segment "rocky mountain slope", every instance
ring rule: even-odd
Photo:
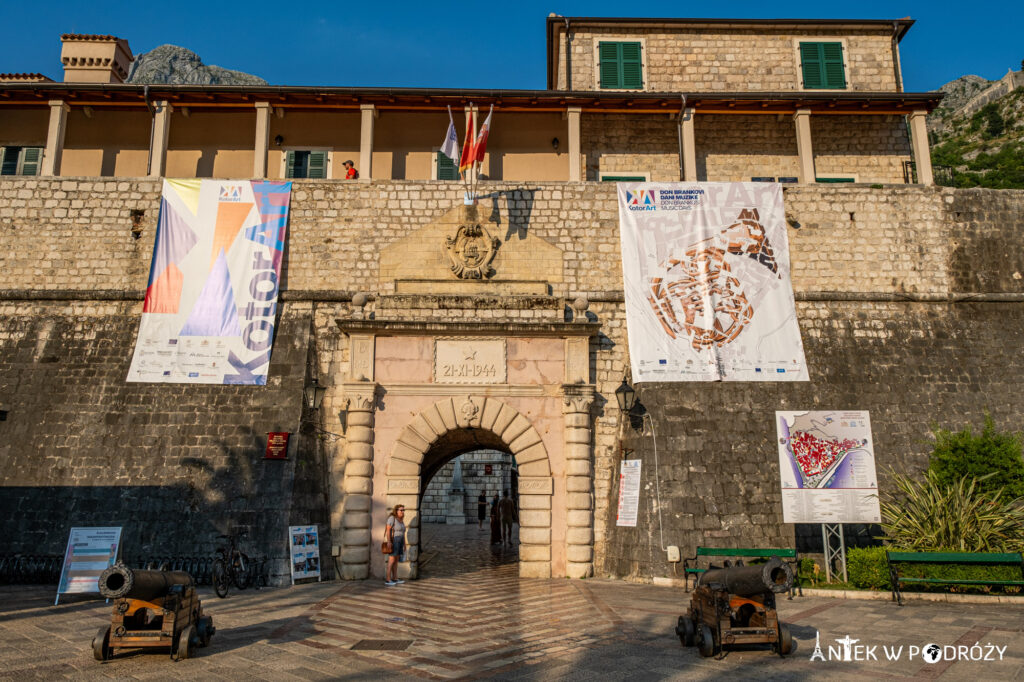
[[[969,75],[956,79],[939,89],[947,94],[941,106],[930,115],[928,123],[932,159],[938,183],[960,187],[1024,188],[1024,86],[986,102],[985,98],[975,99],[996,82]],[[964,107],[970,109],[969,113],[956,113]]]
[[[211,65],[205,65],[197,54],[187,49],[172,45],[162,45],[150,51],[136,55],[127,82],[135,84],[176,84],[199,85],[267,85],[266,81],[256,76]]]

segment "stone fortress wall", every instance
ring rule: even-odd
[[[160,183],[152,180],[4,178],[0,185],[0,409],[8,413],[0,425],[0,513],[4,538],[0,552],[61,553],[70,525],[125,525],[125,555],[205,555],[226,526],[249,528],[252,553],[272,556],[279,576],[284,572],[283,526],[319,522],[328,549],[328,466],[345,451],[344,408],[335,381],[349,361],[348,341],[335,321],[353,317],[352,293],[395,294],[393,282],[379,280],[380,250],[461,203],[461,188],[449,183],[295,181],[277,333],[268,387],[125,384],[158,217]],[[782,523],[773,419],[775,409],[869,409],[884,488],[886,467],[921,469],[931,422],[957,428],[990,410],[1000,428],[1019,428],[1020,414],[1015,398],[1024,376],[1016,357],[1024,334],[1024,251],[1019,242],[1024,192],[887,186],[792,186],[785,191],[794,291],[811,381],[798,384],[650,384],[638,386],[639,400],[654,419],[658,460],[655,466],[653,438],[622,423],[613,398],[627,360],[615,187],[599,183],[484,183],[482,206],[490,231],[507,245],[529,233],[562,250],[560,276],[547,278],[547,259],[538,259],[536,272],[517,272],[516,279],[551,280],[550,294],[568,303],[583,293],[591,299],[588,317],[602,324],[591,344],[591,379],[600,394],[593,411],[596,574],[641,579],[674,574],[659,546],[674,544],[690,555],[698,544],[791,545],[794,529]],[[618,471],[623,445],[645,461],[638,528],[615,528]],[[500,296],[490,296],[482,309],[427,309],[416,313],[435,320],[507,320]],[[296,432],[288,462],[262,461],[266,431]],[[319,413],[303,412],[300,389],[314,375],[332,387]],[[516,308],[517,322],[551,314]],[[362,313],[386,316],[374,300]],[[506,279],[498,250],[496,286]],[[141,239],[132,238],[133,212],[142,230]],[[651,491],[657,473],[660,501]]]

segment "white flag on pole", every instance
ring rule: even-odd
[[[454,162],[458,162],[459,158],[459,152],[457,134],[450,106],[448,108],[450,121],[444,142],[439,151]]]

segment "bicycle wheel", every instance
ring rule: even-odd
[[[233,579],[234,583],[239,590],[244,590],[249,586],[252,574],[252,565],[248,556],[240,552],[236,556],[233,564]]]
[[[231,580],[226,566],[222,559],[218,559],[214,561],[212,573],[212,580],[215,592],[221,599],[227,596]]]

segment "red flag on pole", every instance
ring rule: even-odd
[[[488,139],[491,120],[493,113],[493,105],[491,105],[489,113],[481,127],[474,146],[475,150],[474,158],[476,162],[482,164],[484,159]]]
[[[472,168],[475,158],[475,141],[476,133],[475,129],[472,103],[467,111],[466,132],[459,168],[461,174]]]

